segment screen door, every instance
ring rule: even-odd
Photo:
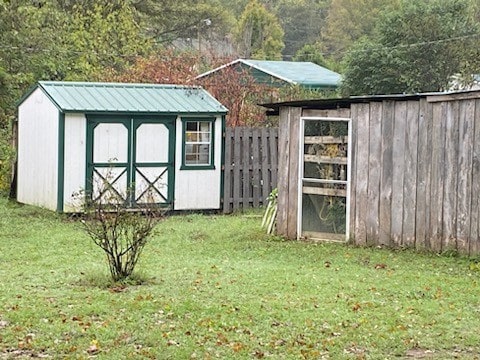
[[[344,241],[348,238],[349,182],[349,143],[350,119],[342,118],[309,118],[305,117],[301,119],[300,143],[299,190],[299,205],[298,234],[300,238],[337,241]]]

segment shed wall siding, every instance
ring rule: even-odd
[[[215,169],[209,170],[181,170],[182,158],[182,122],[180,118],[177,118],[176,125],[175,173],[174,210],[218,209],[221,207],[220,200],[221,174],[221,156],[222,134],[222,124],[221,117],[217,117],[215,122],[214,155],[214,163]]]
[[[479,198],[480,154],[480,92],[463,97],[448,95],[416,99],[380,100],[351,104],[352,136],[350,143],[353,151],[351,165],[352,176],[350,206],[350,236],[352,241],[359,245],[382,245],[423,249],[439,252],[452,250],[471,255],[480,254],[480,202]],[[300,122],[298,111],[293,119],[290,115],[300,108],[288,107],[280,109],[280,132],[278,233],[289,238],[295,238],[288,230],[291,226],[288,216],[291,195],[299,190],[289,184],[295,173],[291,160],[297,158],[297,149],[289,143],[298,139],[291,134],[292,122]],[[303,116],[332,116],[330,110],[310,110],[303,110]]]
[[[80,191],[85,189],[86,169],[86,119],[85,114],[79,113],[65,114],[65,134],[64,179],[64,212],[74,212],[80,210],[79,197],[73,196]]]
[[[453,250],[471,255],[479,253],[478,231],[480,223],[479,215],[477,175],[478,171],[478,136],[480,125],[480,99],[458,99],[445,97],[438,102],[430,102],[426,99],[411,101],[387,101],[364,104],[352,104],[352,113],[359,128],[369,125],[371,133],[359,131],[357,135],[357,154],[353,160],[357,169],[369,168],[368,172],[357,171],[356,185],[351,201],[356,203],[357,210],[365,209],[368,214],[358,210],[355,215],[356,223],[363,225],[352,229],[352,237],[356,244],[386,245],[430,250],[437,252]],[[378,124],[378,114],[383,114],[378,130],[372,131],[373,124]],[[379,207],[369,202],[373,195],[380,200]],[[380,168],[376,170],[373,164],[380,164]],[[378,181],[378,171],[380,171],[380,188]],[[359,116],[367,112],[371,116]]]
[[[18,161],[17,184],[17,198],[19,202],[56,210],[57,204],[58,158],[58,147],[59,111],[41,89],[36,89],[18,108]]]

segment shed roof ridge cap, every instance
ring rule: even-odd
[[[38,83],[43,86],[72,86],[95,87],[116,87],[139,88],[158,88],[181,89],[203,89],[203,87],[198,85],[176,84],[166,84],[144,83],[133,83],[111,82],[94,82],[72,81],[39,81]]]

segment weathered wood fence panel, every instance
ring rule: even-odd
[[[278,132],[278,128],[258,128],[236,127],[226,129],[225,138],[224,196],[223,209],[224,213],[229,213],[233,211],[262,206],[266,204],[266,200],[271,191],[277,186]]]

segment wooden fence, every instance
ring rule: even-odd
[[[226,214],[236,210],[262,206],[266,204],[266,200],[271,191],[277,186],[277,176],[278,128],[256,128],[237,127],[226,129],[225,140],[224,196],[223,210]]]

